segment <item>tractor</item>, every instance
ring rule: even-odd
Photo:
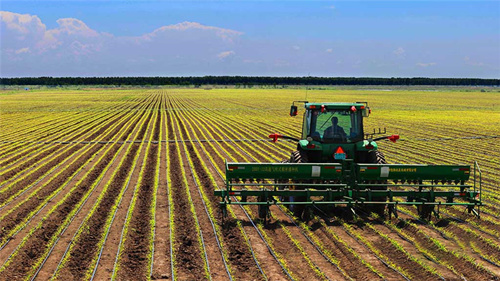
[[[479,217],[481,202],[481,176],[479,167],[476,161],[472,172],[470,165],[431,165],[409,164],[387,164],[383,153],[378,150],[377,141],[388,140],[395,143],[400,135],[386,135],[386,129],[365,133],[362,121],[372,113],[367,102],[341,103],[311,103],[307,101],[294,101],[290,109],[290,116],[294,117],[298,115],[298,107],[295,103],[304,103],[304,109],[301,139],[276,133],[268,135],[274,143],[281,139],[297,142],[297,149],[291,153],[290,158],[280,163],[238,163],[226,162],[226,189],[215,190],[215,195],[221,197],[220,207],[225,215],[227,206],[232,204],[249,205],[258,205],[259,217],[266,219],[269,215],[270,205],[284,205],[297,217],[308,220],[315,208],[325,210],[341,207],[347,207],[355,213],[357,209],[383,216],[387,214],[397,216],[397,205],[415,205],[420,218],[428,220],[433,214],[438,218],[440,206],[461,205]],[[473,186],[468,183],[473,171]]]

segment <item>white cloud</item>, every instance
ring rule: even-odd
[[[33,16],[28,14],[20,14],[3,11],[0,11],[0,26],[1,50],[2,52],[13,53],[17,50],[25,48],[33,48],[37,42],[43,40],[46,31],[46,27],[37,16]]]
[[[143,38],[148,39],[164,35],[171,35],[174,31],[181,32],[186,32],[188,31],[202,33],[206,34],[210,34],[225,40],[231,41],[235,38],[243,34],[244,33],[238,31],[227,29],[210,26],[206,26],[196,22],[186,22],[161,27],[157,29],[150,33],[143,35]]]
[[[22,48],[15,51],[15,54],[29,53],[30,51],[31,50],[27,47],[23,48]]]
[[[98,37],[99,33],[94,30],[90,29],[85,23],[80,20],[73,18],[63,18],[56,21],[59,25],[59,27],[48,32],[52,34],[57,35],[63,34],[70,35],[75,35],[83,37]]]
[[[397,48],[397,49],[393,51],[393,54],[400,58],[403,58],[405,55],[406,51],[401,47]]]
[[[169,70],[173,75],[183,69],[199,69],[204,66],[208,69],[212,69],[216,63],[220,63],[234,56],[235,52],[232,48],[238,41],[243,32],[206,25],[194,22],[184,22],[177,24],[163,26],[143,35],[134,37],[116,36],[95,30],[79,19],[71,18],[57,19],[58,26],[49,30],[36,15],[25,15],[8,12],[0,12],[0,24],[2,71],[2,75],[18,75],[28,70],[39,69],[40,74],[30,73],[24,75],[70,75],[88,75],[99,75],[119,72],[121,76],[136,71],[144,73],[144,69],[155,72]],[[153,64],[155,69],[150,68]]]
[[[291,47],[293,48],[292,49],[296,50],[297,51],[301,49],[299,46],[295,45]]]
[[[436,63],[434,62],[426,63],[422,63],[420,62],[416,64],[417,66],[422,67],[427,67],[436,65]]]
[[[15,32],[21,36],[24,35],[28,35],[32,33],[43,33],[46,28],[45,26],[37,16],[33,16],[28,14],[20,14],[4,11],[0,11],[0,19],[3,25],[5,25],[7,30]]]
[[[233,51],[224,51],[226,52],[222,52],[217,55],[218,58],[223,59],[234,55],[236,53]]]

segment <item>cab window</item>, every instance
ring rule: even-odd
[[[314,140],[327,143],[330,142],[355,142],[363,139],[363,135],[361,123],[361,118],[360,111],[354,112],[347,110],[329,110],[322,112],[319,110],[309,110],[307,118],[307,130],[308,136],[311,136]]]

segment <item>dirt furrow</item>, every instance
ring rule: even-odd
[[[90,218],[87,224],[90,231],[84,231],[77,241],[73,241],[75,246],[71,252],[66,264],[59,274],[59,278],[63,280],[74,279],[84,279],[85,273],[91,265],[92,260],[98,250],[97,245],[105,226],[106,220],[109,214],[117,196],[118,196],[122,187],[129,180],[127,176],[133,164],[136,152],[140,149],[138,145],[132,144],[132,147],[129,153],[126,157],[124,164],[113,179],[110,186],[99,205]]]
[[[85,162],[102,148],[99,146],[95,146],[82,155],[77,156],[77,160],[68,166],[59,174],[54,178],[45,184],[44,184],[42,188],[36,191],[34,195],[16,209],[10,213],[0,221],[0,242],[6,234],[18,224],[25,220],[27,215],[38,209],[45,199],[52,195],[55,190],[56,190],[74,174]]]
[[[151,243],[151,230],[152,226],[151,207],[153,203],[153,193],[155,189],[155,182],[158,148],[158,144],[151,144],[149,150],[145,156],[147,160],[144,169],[138,188],[135,205],[128,225],[128,232],[120,256],[117,277],[120,280],[141,279],[146,278],[150,275],[149,258],[152,254]],[[121,212],[125,220],[125,215],[130,207],[121,206]],[[148,137],[156,131],[152,129],[152,126],[148,126]],[[110,263],[107,267],[104,262],[100,264],[105,268],[109,268],[115,264]],[[96,279],[105,278],[100,275],[96,274]],[[159,115],[156,115],[156,120],[161,119]],[[118,235],[111,235],[113,231],[111,231],[110,236],[119,237]],[[123,225],[117,222],[116,225]],[[128,201],[128,197],[123,199]],[[118,239],[115,244],[119,243]],[[153,124],[152,120],[149,124]],[[119,216],[117,213],[117,221]]]
[[[7,180],[21,173],[26,170],[30,167],[36,164],[39,165],[43,165],[45,161],[50,161],[47,156],[51,154],[57,150],[63,148],[68,147],[64,145],[57,145],[49,150],[37,155],[31,159],[16,167],[8,171],[0,177],[0,181]],[[86,141],[93,140],[93,137],[100,135],[104,132],[112,125],[115,120],[118,120],[125,115],[124,114],[119,116],[115,116],[112,118],[100,121],[99,124],[103,123],[108,122],[102,126],[99,130],[95,132],[91,135],[85,138]],[[72,141],[77,139],[87,133],[88,133],[88,130],[83,130],[77,134],[70,137],[68,141]]]
[[[68,219],[68,215],[73,211],[74,206],[84,199],[90,188],[92,186],[108,163],[119,149],[119,145],[114,145],[110,151],[106,155],[86,177],[63,203],[54,210],[47,219],[40,222],[41,226],[34,232],[30,236],[26,243],[18,251],[18,253],[12,261],[4,274],[7,276],[18,274],[18,276],[24,276],[32,269],[33,265],[50,246],[48,243],[53,236],[64,222]]]
[[[169,218],[168,191],[166,170],[167,158],[167,146],[165,142],[159,144],[161,147],[159,179],[159,184],[157,192],[157,198],[155,214],[155,237],[154,242],[153,265],[152,279],[159,280],[165,280],[170,279],[171,275],[170,245],[169,235],[170,231]],[[160,140],[164,140],[168,139],[167,132],[167,128],[165,116],[165,95],[162,91],[162,98],[159,116],[160,114],[162,119],[161,126],[162,126],[161,135],[159,136]]]
[[[109,186],[95,210],[89,218],[86,224],[88,228],[94,230],[90,232],[85,231],[81,233],[77,241],[73,241],[73,247],[66,259],[64,265],[58,274],[58,278],[64,280],[70,278],[83,279],[90,266],[94,266],[92,263],[99,249],[97,246],[105,230],[106,223],[112,214],[112,207],[116,206],[118,198],[121,194],[121,192],[126,185],[134,179],[127,177],[134,171],[130,170],[135,167],[134,162],[138,155],[142,150],[140,145],[136,144],[131,144],[131,148],[123,164],[111,181]],[[144,133],[151,115],[150,113],[149,116],[140,129],[139,133]]]
[[[181,164],[178,151],[179,147],[177,143],[169,143],[169,161],[171,174],[169,175],[170,181],[170,189],[172,193],[174,206],[174,222],[175,226],[174,239],[174,257],[175,255],[177,278],[184,280],[192,280],[203,279],[205,275],[204,270],[204,261],[198,245],[198,234],[196,230],[194,219],[190,210],[190,206],[186,196],[186,187],[184,186],[183,173],[184,168]],[[170,116],[173,112],[167,112],[168,134],[171,139],[175,133]]]
[[[204,278],[203,262],[197,240],[197,233],[194,224],[194,220],[189,211],[190,208],[186,198],[182,180],[181,166],[177,154],[177,146],[174,144],[169,144],[169,154],[171,169],[171,190],[173,194],[175,209],[174,217],[175,229],[175,238],[174,253],[178,267],[176,269],[179,278],[183,280],[195,280]]]
[[[105,116],[101,117],[91,122],[87,122],[84,124],[75,128],[71,128],[71,129],[65,132],[65,137],[67,134],[67,141],[72,141],[76,140],[88,132],[88,130],[84,130],[82,129],[87,128],[89,123],[94,127],[100,126],[106,122],[109,123],[101,129],[101,133],[105,131],[105,128],[108,128],[110,124],[114,122],[123,118],[126,115],[124,114],[117,116],[114,113],[112,116],[107,118],[103,120],[99,120],[107,117]],[[36,159],[31,159],[26,163],[19,167],[14,170],[10,170],[7,175],[11,177],[14,176],[11,174],[15,171],[16,174],[30,166],[34,163],[38,163],[44,158],[39,158],[39,154],[37,154]],[[17,156],[12,159],[18,160],[21,156]],[[38,146],[32,145],[34,150]],[[26,155],[26,153],[24,152],[19,155]],[[77,133],[74,135],[71,134],[76,131]],[[44,152],[42,155],[49,155]],[[0,176],[0,181],[3,181],[1,177]],[[28,149],[29,152],[33,149]],[[9,163],[13,161],[9,161]],[[81,131],[77,132],[79,130]]]

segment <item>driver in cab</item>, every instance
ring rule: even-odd
[[[328,138],[333,139],[331,138],[339,139],[343,139],[343,140],[347,138],[347,136],[343,128],[339,126],[338,125],[338,117],[332,117],[331,122],[332,122],[332,126],[328,127],[324,132],[324,138]]]

